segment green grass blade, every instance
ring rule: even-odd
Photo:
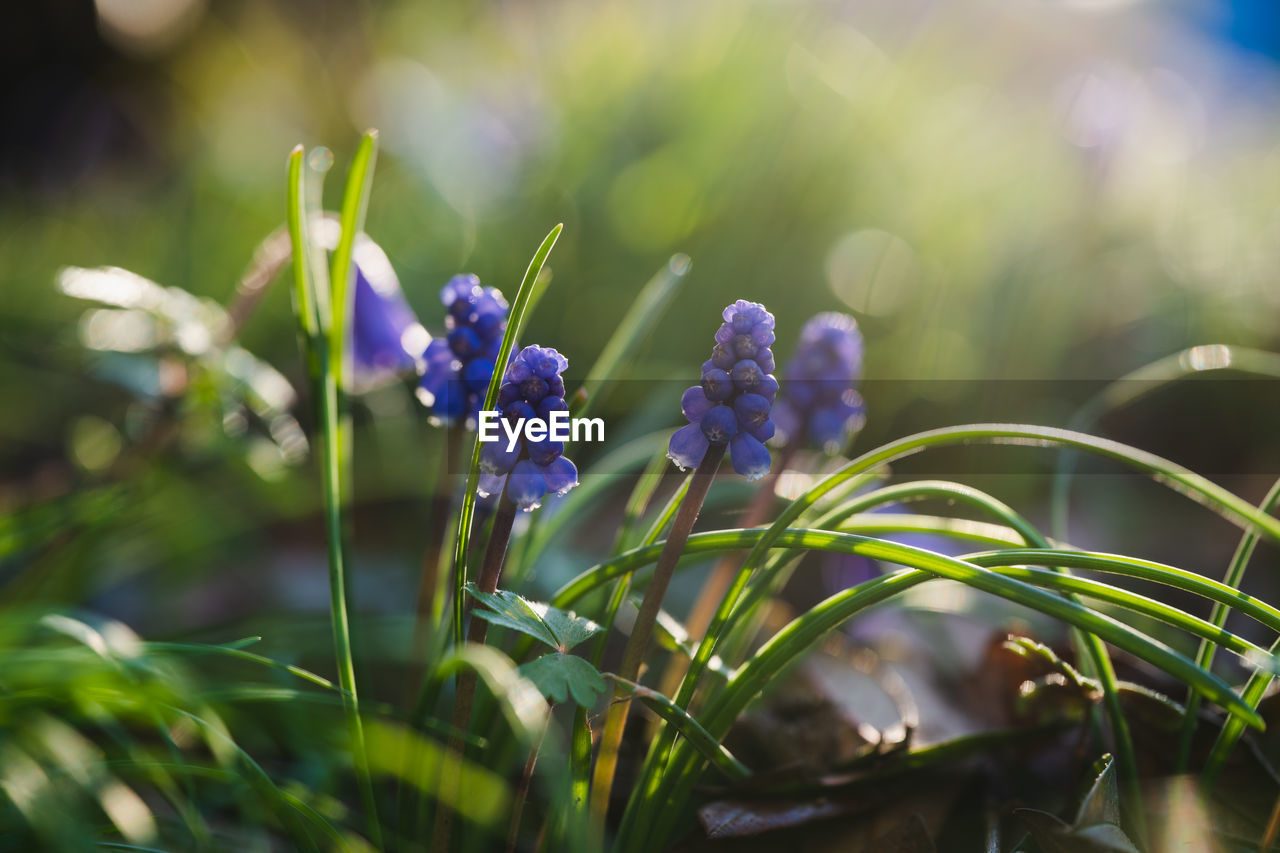
[[[293,249],[294,293],[294,306],[309,358],[319,327],[309,266],[311,257],[310,252],[300,253],[297,248],[310,245],[306,215],[307,205],[303,172],[305,154],[303,146],[299,145],[289,154],[287,178],[287,223]],[[308,363],[309,369],[314,381],[316,374],[315,365]]]
[[[528,567],[535,565],[547,546],[558,534],[576,521],[581,521],[609,488],[614,485],[617,476],[637,468],[665,449],[668,433],[664,430],[651,433],[632,440],[608,452],[595,462],[588,471],[581,476],[579,485],[558,502],[555,511],[541,521],[523,554],[524,565]]]
[[[526,318],[528,305],[543,267],[563,228],[563,224],[557,224],[546,236],[530,261],[510,308],[506,328],[482,409],[493,410],[505,368]],[[466,484],[458,517],[458,531],[454,545],[454,560],[451,590],[453,597],[453,632],[455,644],[462,645],[464,641],[464,598],[463,589],[467,576],[467,558],[469,549],[479,473],[480,443],[474,440]]]
[[[750,776],[751,772],[704,728],[697,720],[660,693],[613,674],[607,672],[605,676],[613,681],[672,725],[689,743],[696,750],[731,781],[742,781]]]
[[[923,572],[958,580],[1061,619],[1153,663],[1188,684],[1209,685],[1213,700],[1249,725],[1260,727],[1263,720],[1237,696],[1225,682],[1195,666],[1193,662],[1116,621],[1039,589],[1031,596],[1020,582],[995,575],[971,574],[964,566],[976,572],[983,572],[972,564],[895,543],[851,537],[849,552],[912,567]],[[721,690],[704,717],[704,725],[714,737],[722,737],[735,718],[771,679],[846,619],[923,581],[919,575],[910,570],[871,580],[833,596],[796,619],[770,640],[738,670],[733,680]],[[683,802],[689,793],[698,769],[693,756],[679,746],[655,789],[645,793],[655,801]],[[661,844],[673,818],[662,814],[657,833],[635,844]],[[839,537],[844,535],[829,533],[824,536]]]
[[[1255,532],[1247,531],[1242,535],[1224,576],[1224,583],[1234,589],[1239,589],[1259,538]],[[1175,768],[1177,772],[1183,772],[1187,769],[1192,741],[1196,728],[1200,703],[1199,695],[1191,691],[1187,699]],[[1215,645],[1206,639],[1199,648],[1196,659],[1197,664],[1206,669],[1212,669],[1215,653]],[[1280,504],[1280,479],[1271,487],[1259,507],[1263,512],[1272,513]],[[1225,624],[1228,613],[1227,606],[1216,602],[1209,618],[1210,623],[1221,627]]]
[[[982,566],[1024,565],[1061,566],[1075,569],[1117,574],[1157,583],[1198,595],[1248,616],[1271,630],[1280,632],[1280,609],[1254,597],[1242,593],[1230,586],[1187,570],[1161,563],[1126,556],[1067,550],[1008,549],[966,555],[960,559]]]
[[[192,654],[216,654],[256,663],[271,668],[283,671],[323,688],[341,692],[342,688],[322,676],[297,666],[280,662],[268,657],[237,648],[225,646],[163,642],[147,642],[144,648],[150,652],[174,652]]]
[[[651,545],[658,542],[663,532],[668,528],[685,497],[692,483],[692,474],[686,477],[655,518],[645,536],[641,541],[641,545]]]
[[[1074,448],[1114,460],[1148,474],[1158,481],[1204,504],[1245,529],[1253,525],[1280,542],[1280,521],[1259,511],[1249,503],[1212,482],[1177,464],[1121,443],[1056,428],[1009,424],[976,424],[926,431],[891,442],[862,455],[816,484],[785,509],[745,560],[709,628],[676,700],[677,704],[686,705],[708,660],[724,637],[726,625],[747,584],[775,535],[785,529],[811,506],[846,480],[886,463],[929,448],[958,444],[989,443]]]
[[[1106,646],[1095,637],[1073,630],[1073,637],[1082,659],[1086,660],[1101,685],[1122,783],[1125,787],[1126,811],[1132,828],[1140,835],[1146,835],[1141,813],[1140,794],[1136,787],[1137,767],[1131,736],[1119,694],[1119,685]],[[1012,508],[977,489],[946,481],[918,481],[886,487],[866,495],[854,497],[827,514],[837,517],[852,508],[870,508],[887,502],[939,499],[971,506],[998,519],[1019,533],[1028,545],[1045,548],[1050,544],[1035,527]],[[780,570],[785,563],[766,567],[758,581],[748,587],[739,606],[734,609],[736,626],[740,629],[752,627],[756,621],[748,615],[765,597],[785,583],[786,573]],[[723,653],[729,656],[750,636],[740,632],[738,644]],[[774,574],[781,575],[775,582],[769,577]]]
[[[1001,521],[1021,537],[1019,544],[1047,548],[1049,544],[1034,526],[1012,508],[978,489],[954,482],[925,480],[888,485],[867,493],[850,497],[805,526],[817,529],[833,529],[855,514],[895,503],[906,503],[924,500],[941,500],[974,508]],[[758,578],[749,585],[734,610],[734,624],[726,644],[731,649],[739,648],[747,641],[753,615],[770,595],[775,594],[786,578],[781,569],[791,559],[784,553],[764,562]]]
[[[1266,650],[1210,622],[1160,602],[1127,590],[1084,578],[1045,570],[1004,564],[994,565],[989,562],[983,565],[994,569],[1002,576],[1024,581],[1040,588],[1073,594],[1122,607],[1130,611],[1153,618],[1194,635],[1216,643],[1240,656],[1256,667],[1271,656]]]
[[[636,481],[625,505],[622,520],[615,540],[613,553],[618,553],[629,546],[633,537],[633,531],[647,510],[653,496],[660,485],[668,467],[668,461],[664,454],[655,453]]]
[[[1212,747],[1202,774],[1202,781],[1207,788],[1214,787],[1233,749],[1246,729],[1245,723],[1230,715],[1225,722]],[[1256,671],[1251,676],[1241,694],[1242,701],[1251,707],[1257,708],[1275,676],[1270,672]],[[1276,640],[1268,652],[1272,655],[1280,654],[1280,640]]]
[[[369,130],[362,137],[351,165],[342,203],[339,238],[331,260],[330,285],[332,289],[331,308],[332,312],[329,330],[329,369],[341,393],[346,391],[349,359],[348,341],[355,272],[351,259],[356,238],[362,230],[371,190],[373,170],[376,157],[377,130]]]
[[[624,519],[614,543],[613,554],[618,554],[627,548],[633,529],[643,515],[665,472],[667,460],[660,452],[654,454],[634,486],[624,510]],[[611,593],[601,624],[605,629],[595,640],[589,659],[598,670],[601,666],[608,639],[612,632],[618,611],[629,590],[629,577],[618,580]],[[690,476],[679,491],[681,501],[690,481]],[[669,502],[667,507],[674,513],[674,505]]]
[[[603,383],[615,378],[623,361],[649,333],[661,318],[663,313],[691,268],[691,261],[687,255],[677,254],[644,286],[617,327],[589,372],[579,393],[571,396],[574,417],[585,417],[597,401]]]
[[[1088,431],[1109,413],[1131,405],[1156,392],[1191,377],[1212,371],[1228,371],[1266,378],[1280,378],[1280,354],[1244,347],[1216,344],[1195,346],[1172,354],[1135,370],[1108,384],[1076,412],[1069,423],[1069,428],[1079,431]],[[1056,536],[1065,538],[1068,509],[1067,501],[1074,469],[1075,453],[1067,452],[1059,458],[1054,477],[1051,504],[1052,532]]]
[[[790,547],[853,554],[903,565],[960,582],[1039,611],[1090,632],[1162,668],[1186,682],[1209,686],[1214,701],[1258,725],[1261,721],[1253,710],[1246,707],[1222,680],[1195,667],[1190,660],[1153,641],[1120,622],[1022,582],[1001,576],[978,565],[910,546],[852,534],[790,528],[773,535],[771,547]],[[640,548],[603,563],[566,584],[553,598],[554,606],[565,607],[598,586],[653,562],[661,551],[659,545]],[[1090,568],[1110,566],[1118,573],[1129,573],[1129,559],[1057,550],[1023,549],[1004,559],[1003,551],[977,557],[984,560],[1003,559]],[[685,555],[757,546],[772,530],[756,528],[695,534],[689,537]],[[1246,597],[1219,584],[1215,593],[1245,605]],[[1181,586],[1186,579],[1177,572],[1169,572],[1168,583],[1172,586]],[[1201,579],[1206,590],[1213,589],[1214,583]]]
[[[273,781],[270,776],[220,725],[216,725],[198,715],[174,706],[160,705],[166,710],[189,720],[204,733],[206,738],[226,745],[238,759],[246,771],[244,778],[256,789],[277,801],[281,819],[290,828],[294,838],[315,851],[319,848],[298,817],[305,817],[309,823],[317,827],[335,841],[342,841],[342,835],[332,824],[308,805],[292,798]]]
[[[363,737],[350,632],[343,516],[349,492],[350,454],[343,439],[343,401],[341,372],[348,344],[345,332],[349,307],[346,295],[350,268],[350,251],[366,203],[375,134],[366,134],[349,175],[343,206],[343,239],[335,252],[330,310],[327,338],[322,322],[310,327],[304,315],[301,321],[305,336],[309,327],[315,330],[309,350],[318,353],[310,359],[319,372],[312,382],[322,433],[322,476],[332,627],[339,681],[343,693],[354,764],[369,827],[370,840],[379,847],[381,833]],[[293,245],[296,280],[310,292],[311,305],[317,302],[316,277],[310,261],[314,256],[307,229],[309,201],[304,192],[301,171],[301,150],[295,149],[289,160],[288,214],[290,235],[299,241]],[[299,302],[300,313],[306,303]]]

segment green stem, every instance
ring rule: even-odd
[[[289,157],[287,210],[290,236],[293,244],[297,306],[322,434],[322,469],[332,628],[336,661],[359,790],[366,815],[370,840],[376,848],[383,844],[359,709],[349,621],[343,515],[348,494],[347,479],[349,454],[344,453],[342,421],[342,369],[347,341],[343,335],[347,305],[335,297],[347,290],[335,282],[327,328],[318,305],[307,219],[304,213],[308,208],[302,176],[303,149],[299,145]],[[351,247],[368,192],[368,178],[376,134],[365,135],[350,173],[343,206],[343,235],[346,239],[334,256],[334,271],[349,275]]]
[[[504,490],[493,523],[477,584],[481,592],[492,593],[497,589],[517,509]],[[476,674],[468,670],[459,677],[452,721],[455,730],[462,733],[469,731],[476,690]],[[448,851],[453,820],[452,810],[443,807],[437,815],[432,845],[433,850]],[[467,644],[484,645],[489,624],[485,620],[473,617],[467,630]],[[464,742],[462,736],[456,735],[450,738],[449,749],[462,756]],[[457,784],[460,780],[443,780],[443,784]]]
[[[624,679],[633,681],[637,678],[663,598],[725,451],[725,445],[711,445],[707,450],[692,478],[690,487],[673,523],[671,533],[664,546],[625,647],[618,674]],[[591,817],[597,838],[603,838],[611,790],[629,708],[629,696],[618,697],[619,691],[615,683],[597,758],[590,804]]]
[[[330,373],[324,382],[323,433],[323,484],[325,500],[325,525],[328,557],[331,617],[339,680],[347,713],[349,733],[363,805],[369,820],[370,840],[377,847],[381,847],[381,834],[359,712],[354,660],[350,633],[345,565],[346,561],[343,527],[341,465],[337,425],[339,418],[338,390]]]

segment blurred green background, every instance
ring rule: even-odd
[[[1019,2],[597,2],[373,3],[174,0],[59,2],[6,8],[0,174],[0,509],[14,509],[102,482],[117,451],[139,440],[135,397],[109,380],[76,336],[84,304],[56,292],[59,267],[112,264],[226,304],[259,241],[283,221],[285,155],[297,142],[334,149],[329,206],[360,130],[379,127],[382,146],[366,228],[390,255],[408,298],[429,330],[442,328],[438,287],[461,270],[512,293],[534,247],[555,221],[567,226],[550,264],[555,278],[523,338],[562,350],[579,371],[592,362],[641,285],[677,251],[693,257],[692,274],[626,378],[695,377],[723,305],[737,297],[762,301],[777,314],[781,356],[811,313],[836,309],[856,314],[867,340],[869,424],[857,447],[949,422],[1009,417],[1062,425],[1101,382],[1190,345],[1217,342],[1280,349],[1280,171],[1276,15],[1265,3]],[[111,529],[76,539],[47,574],[38,562],[7,567],[24,593],[81,599],[170,631],[197,609],[211,623],[264,599],[254,567],[269,543],[279,575],[311,578],[278,598],[322,609],[315,549],[313,472],[249,466],[213,420],[184,428],[168,465],[147,467],[142,498],[125,498]],[[1270,393],[1244,397],[1202,390],[1156,400],[1111,432],[1222,477],[1256,499],[1280,467]],[[358,523],[364,545],[412,578],[422,530],[402,523],[420,517],[436,438],[398,388],[361,409],[360,495],[416,499],[398,516],[374,509]],[[244,329],[242,344],[298,384],[303,376],[286,291],[277,285]],[[673,424],[678,412],[614,394],[605,413],[620,435],[628,417]],[[1126,491],[1099,477],[1100,526],[1123,526]],[[1045,494],[1002,468],[987,486],[1014,490],[1041,519]],[[235,589],[194,584],[199,569],[254,575]],[[403,590],[374,584],[359,591],[365,606],[403,604]],[[135,595],[137,576],[174,606],[159,614]],[[1234,540],[1225,526],[1202,548],[1217,560]],[[1153,529],[1138,544],[1159,552],[1169,537]],[[1025,455],[1014,462],[1043,473],[1053,460]]]

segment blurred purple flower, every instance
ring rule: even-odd
[[[397,276],[385,252],[367,234],[359,233],[354,241],[352,255],[355,277],[351,322],[352,370],[351,387],[354,392],[361,393],[391,382],[398,376],[419,372],[432,338],[419,321],[405,298]],[[329,217],[315,219],[313,236],[318,245],[331,252],[338,245],[341,229],[336,219]]]
[[[506,328],[508,305],[500,291],[491,287],[482,287],[477,276],[466,274],[453,277],[441,291],[441,300],[447,310],[446,324],[447,336],[431,340],[424,353],[425,365],[417,394],[422,403],[430,409],[434,418],[447,424],[466,419],[469,425],[474,422],[490,382]]]
[[[855,388],[862,376],[863,340],[854,317],[845,314],[829,312],[817,315],[805,324],[786,372],[786,389],[775,410],[775,419],[787,442],[810,441],[829,453],[837,453],[865,423],[865,404]]]
[[[359,392],[388,382],[401,375],[418,372],[432,337],[418,320],[405,298],[396,275],[384,251],[363,233],[355,241],[352,257],[356,272],[352,321],[353,388]]]

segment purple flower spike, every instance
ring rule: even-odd
[[[563,455],[563,442],[549,438],[536,441],[528,441],[522,428],[515,445],[509,450],[506,429],[499,431],[499,440],[482,442],[481,469],[483,474],[478,491],[482,497],[504,493],[521,509],[530,511],[538,507],[546,493],[563,495],[578,484],[578,472],[573,463]],[[551,413],[568,411],[560,373],[568,367],[568,360],[554,349],[529,345],[513,357],[505,371],[498,398],[502,416],[511,429],[517,429],[521,421],[540,418],[551,424]]]
[[[424,369],[417,396],[431,411],[433,419],[447,424],[464,419],[470,424],[474,422],[490,382],[506,327],[508,305],[500,292],[493,288],[482,286],[475,275],[457,275],[441,290],[441,299],[447,310],[445,338],[433,340],[426,348]]]
[[[777,406],[776,417],[780,428],[789,442],[808,440],[830,453],[837,453],[861,427],[865,420],[865,406],[855,387],[862,377],[863,340],[854,317],[838,313],[823,313],[812,318],[804,327],[786,372],[787,392]]]
[[[682,469],[696,468],[711,445],[728,445],[735,471],[752,480],[768,474],[771,463],[769,451],[762,443],[774,435],[771,407],[779,386],[773,374],[774,359],[770,346],[775,340],[773,316],[761,304],[740,300],[724,309],[723,323],[717,330],[711,357],[703,366],[700,384],[686,390],[681,401],[681,408],[689,424],[676,431],[669,442],[668,456]]]

